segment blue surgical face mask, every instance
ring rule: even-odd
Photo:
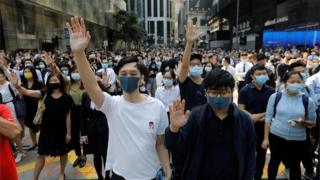
[[[209,73],[212,69],[212,67],[205,67],[204,69],[206,73]]]
[[[108,67],[108,63],[102,63],[102,67],[103,69],[107,69]]]
[[[190,72],[189,70],[191,76],[196,77],[200,77],[201,76],[203,72],[203,68],[200,66],[194,66],[190,68]]]
[[[255,82],[260,85],[262,86],[263,85],[269,80],[269,77],[266,75],[260,75],[256,77],[256,81]]]
[[[299,93],[300,91],[301,93],[304,88],[306,86],[302,83],[289,83],[288,82],[287,87],[288,92],[295,94]]]
[[[171,79],[163,79],[163,83],[165,87],[169,87],[173,86],[173,80]]]
[[[301,72],[300,74],[302,77],[304,81],[306,81],[308,77],[308,76],[305,72]]]
[[[69,76],[69,71],[65,70],[61,72],[65,75],[63,76]]]
[[[78,73],[71,73],[71,78],[76,81],[80,81],[81,77],[80,79],[80,74]]]
[[[140,77],[124,76],[120,77],[119,77],[121,89],[125,92],[130,93],[134,92],[138,87],[138,84]]]
[[[222,110],[228,108],[231,102],[231,97],[215,96],[208,96],[208,104],[214,109],[218,110]]]

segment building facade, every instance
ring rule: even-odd
[[[174,26],[175,22],[174,14],[175,16],[174,5],[174,0],[128,0],[127,3],[128,11],[135,12],[138,17],[139,23],[146,31],[148,35],[148,40],[145,42],[149,45],[171,45],[174,41],[175,30]]]
[[[214,4],[212,9],[219,9],[212,15],[212,19],[219,19],[220,23],[222,19],[226,19],[229,27],[228,33],[221,39],[229,39],[230,43],[230,47],[245,49],[258,49],[262,47],[289,46],[295,45],[298,46],[310,46],[309,39],[306,37],[299,41],[292,40],[285,43],[280,39],[275,37],[276,33],[271,39],[273,40],[266,40],[266,32],[286,32],[290,33],[296,31],[303,32],[303,34],[307,34],[311,31],[315,32],[320,29],[320,14],[317,12],[320,8],[320,0],[245,0],[247,1],[239,0],[239,13],[238,34],[237,31],[237,0],[214,0],[220,2]],[[319,41],[316,37],[314,41],[315,44]],[[211,31],[215,27],[211,26]],[[220,28],[218,32],[222,31]]]
[[[110,35],[112,31],[116,30],[112,17],[112,13],[121,9],[126,9],[126,3],[122,0],[118,1],[106,0],[91,0],[89,1],[83,0],[5,0],[0,0],[0,49],[4,49],[7,51],[13,51],[19,49],[51,49],[53,45],[54,48],[62,50],[68,49],[69,37],[65,24],[74,15],[83,17],[86,22],[88,29],[92,35],[92,38],[90,46],[95,48],[100,47],[111,38]]]

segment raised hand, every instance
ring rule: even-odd
[[[197,28],[195,25],[194,26],[192,21],[188,21],[188,23],[186,29],[186,36],[187,42],[191,42],[192,43],[200,37],[201,33],[200,34],[197,30]]]
[[[187,113],[184,112],[185,106],[185,100],[176,100],[170,107],[170,119],[171,123],[170,126],[170,130],[173,132],[178,132],[180,128],[186,124],[188,120],[189,116],[189,111],[185,112]]]
[[[108,85],[109,83],[109,77],[108,72],[104,69],[102,73],[102,81],[104,85]]]
[[[83,52],[88,45],[91,38],[89,31],[86,31],[86,27],[83,19],[82,18],[80,19],[76,16],[71,18],[71,24],[67,23],[66,25],[68,29],[70,36],[70,43],[71,49],[73,53],[82,52]]]
[[[13,85],[14,85],[16,89],[19,89],[21,86],[21,84],[18,78],[16,73],[15,72],[11,72],[11,81]]]

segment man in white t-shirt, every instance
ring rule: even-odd
[[[94,102],[97,108],[104,112],[108,120],[109,132],[109,142],[107,156],[106,169],[112,171],[112,178],[135,180],[149,180],[155,178],[158,170],[162,167],[168,180],[171,178],[171,174],[168,151],[164,145],[164,135],[165,129],[168,125],[168,119],[164,105],[159,101],[146,95],[140,93],[138,88],[144,78],[142,74],[143,65],[139,63],[137,58],[125,58],[119,62],[116,70],[120,83],[120,85],[124,93],[122,96],[111,96],[106,93],[103,93],[95,80],[94,74],[90,67],[89,63],[86,58],[84,50],[88,45],[91,36],[87,31],[83,20],[77,17],[71,18],[71,25],[67,24],[70,36],[70,43],[73,54],[76,60],[77,66],[84,86],[93,102]]]

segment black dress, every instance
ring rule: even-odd
[[[49,94],[48,93],[44,103],[46,108],[43,114],[43,118],[42,123],[40,127],[40,132],[39,143],[38,154],[43,155],[60,156],[64,155],[69,152],[69,148],[65,141],[67,132],[66,121],[67,115],[70,111],[73,104],[72,97],[65,93],[62,96],[56,99]]]
[[[34,132],[36,133],[39,131],[39,127],[40,126],[33,124],[33,120],[35,116],[37,111],[39,98],[30,97],[28,96],[24,96],[24,98],[26,105],[26,110],[25,125],[29,128]],[[40,90],[43,88],[43,84],[40,82],[34,82],[31,88],[28,88],[28,87],[27,83],[22,86],[26,88],[26,89],[35,90]]]

